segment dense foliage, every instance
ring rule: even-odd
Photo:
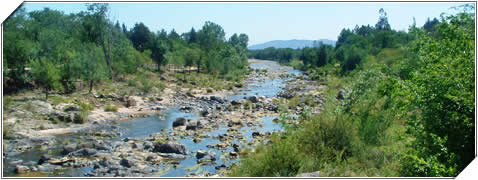
[[[61,90],[65,92],[73,92],[77,88],[74,84],[78,81],[86,82],[89,86],[89,91],[92,91],[95,83],[100,83],[106,80],[118,81],[123,80],[125,75],[137,73],[138,68],[145,68],[154,63],[159,73],[162,66],[170,64],[180,67],[196,67],[198,72],[217,74],[221,78],[236,76],[245,73],[247,62],[247,52],[248,36],[244,34],[235,34],[226,40],[224,31],[221,26],[212,22],[207,22],[197,33],[194,29],[181,35],[173,29],[170,33],[163,31],[153,32],[143,23],[136,23],[134,27],[129,29],[123,24],[111,22],[108,17],[108,4],[93,3],[86,6],[87,10],[76,14],[66,14],[62,12],[46,8],[39,11],[26,12],[24,8],[20,8],[4,22],[4,87],[7,92],[17,91],[28,87],[43,87],[48,98],[48,92],[52,90]]]
[[[340,34],[335,48],[304,48],[298,57],[303,63],[293,59],[289,64],[305,69],[311,78],[322,81],[328,86],[324,108],[320,114],[311,115],[306,112],[297,120],[301,123],[295,127],[285,123],[286,131],[273,137],[270,143],[259,148],[257,152],[248,155],[231,173],[235,176],[294,176],[303,172],[320,171],[322,176],[456,176],[474,159],[475,109],[475,63],[475,17],[473,5],[466,5],[459,8],[460,12],[453,15],[443,15],[440,19],[428,20],[422,28],[412,25],[408,32],[398,32],[391,29],[384,10],[380,10],[379,22],[374,26],[358,26],[353,30],[344,29]],[[294,121],[289,118],[287,108],[283,113],[283,122]],[[255,55],[260,55],[272,50],[266,49],[261,51],[254,51]],[[344,98],[336,98],[339,91]],[[270,158],[278,158],[274,162]]]

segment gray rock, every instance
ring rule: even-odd
[[[186,95],[190,97],[196,97],[190,92],[186,92]]]
[[[265,133],[257,132],[252,132],[252,137],[254,137],[254,138],[258,136],[263,136],[264,134]]]
[[[191,111],[194,109],[190,106],[182,106],[182,108],[181,106],[179,110],[182,111]]]
[[[135,149],[142,150],[143,149],[143,145],[139,143],[132,143],[132,148]]]
[[[65,155],[66,155],[76,150],[77,147],[76,144],[67,144],[69,145],[65,145],[63,148],[62,154]]]
[[[19,174],[25,173],[29,171],[30,169],[29,167],[20,165],[17,165],[15,168],[15,172]]]
[[[194,130],[198,129],[203,128],[203,122],[195,120],[196,121],[192,121],[188,122],[187,127],[186,125],[186,130]]]
[[[231,100],[231,105],[238,105],[242,104],[242,102],[237,100],[233,100],[232,102]]]
[[[183,117],[178,117],[173,123],[173,127],[182,126],[186,125],[186,119]]]
[[[237,126],[243,125],[241,124],[243,123],[239,120],[235,119],[234,120],[230,120],[228,123],[228,127]]]
[[[257,96],[251,96],[247,99],[253,103],[255,103],[259,102],[259,98],[258,100]]]
[[[42,155],[39,160],[38,163],[40,165],[46,162],[52,158],[50,156],[45,154],[46,155]]]
[[[204,110],[203,110],[200,112],[201,116],[206,117],[209,113],[210,112],[206,109]]]
[[[150,161],[149,162],[153,161],[158,160],[158,156],[154,154],[150,155],[148,155],[146,159],[146,161]]]
[[[120,96],[114,93],[109,93],[108,96],[108,98],[115,100],[121,99],[120,98]]]
[[[65,112],[76,111],[80,111],[80,107],[77,105],[70,105],[66,107],[62,110]]]
[[[122,166],[130,168],[135,165],[135,162],[129,159],[124,159],[124,158],[120,160],[120,165],[122,165]]]
[[[145,141],[144,143],[143,141],[143,149],[147,150],[153,148],[154,147],[153,143],[149,141]]]
[[[90,148],[84,148],[82,149],[81,149],[72,153],[73,156],[92,156],[96,154],[98,152],[94,149]]]
[[[54,112],[52,112],[49,116],[50,119],[57,119],[61,121],[68,122],[72,122],[74,121],[74,117],[75,117],[74,113],[66,113],[58,111]]]
[[[35,100],[30,103],[36,106],[35,111],[41,113],[43,115],[47,115],[51,113],[52,111],[53,113],[53,107],[48,103],[43,101],[37,100]]]
[[[169,153],[160,153],[159,155],[162,157],[170,159],[180,160],[185,159],[188,157],[186,156],[181,154]]]
[[[215,96],[210,96],[210,100],[213,101],[215,101],[222,104],[224,103],[224,100],[222,98]]]
[[[213,152],[212,151],[208,152],[202,150],[198,150],[196,154],[196,156],[198,163],[207,162],[211,162],[216,160],[216,154]]]
[[[155,142],[154,147],[152,152],[167,153],[184,154],[184,155],[187,154],[187,151],[185,146],[181,144],[173,144],[175,143],[168,144],[164,144],[156,143]]]

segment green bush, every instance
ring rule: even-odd
[[[278,136],[271,136],[271,145],[264,145],[257,147],[256,152],[250,156],[246,156],[239,166],[235,167],[232,171],[230,175],[233,176],[242,176],[246,177],[250,176],[257,177],[290,176],[296,176],[299,171],[301,164],[302,159],[299,151],[296,147],[293,139],[282,139]]]
[[[475,72],[474,68],[475,62],[475,23],[474,6],[472,10],[445,17],[436,27],[436,36],[432,37],[422,30],[416,28],[414,32],[420,37],[412,46],[413,52],[417,55],[415,60],[418,66],[410,79],[405,82],[406,87],[397,92],[402,94],[409,93],[403,99],[408,109],[418,109],[419,113],[411,114],[408,122],[409,130],[416,138],[413,144],[413,149],[408,154],[408,161],[404,171],[404,175],[425,176],[455,176],[467,166],[475,157],[474,149],[475,145],[474,131],[475,127]]]
[[[141,88],[141,89],[144,93],[148,93],[151,92],[153,85],[154,87],[153,83],[150,82],[147,77],[143,75],[143,76],[140,77],[140,81],[142,85]]]
[[[118,107],[117,106],[112,104],[109,104],[105,106],[104,110],[107,112],[117,112],[118,111]]]
[[[10,129],[12,127],[8,126],[3,126],[3,139],[9,139],[11,138],[11,134]]]
[[[82,110],[76,115],[75,115],[74,119],[74,123],[80,124],[84,124],[84,123],[88,122],[88,118],[89,112],[86,110]]]

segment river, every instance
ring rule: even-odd
[[[238,136],[233,136],[229,141],[233,144],[240,144],[241,148],[254,148],[250,144],[254,141],[258,141],[252,134],[253,132],[270,133],[281,131],[281,125],[273,121],[278,115],[265,115],[260,117],[260,122],[242,126],[236,130],[231,130],[229,126],[223,123],[214,128],[199,131],[205,131],[200,142],[193,141],[194,135],[188,134],[174,137],[177,143],[183,144],[189,153],[185,158],[173,163],[162,163],[157,166],[163,170],[145,174],[144,176],[179,177],[186,176],[206,176],[216,174],[218,169],[226,169],[221,167],[230,167],[231,164],[238,162],[240,158],[231,158],[227,155],[235,150],[230,146],[220,149],[211,146],[217,144],[222,143],[222,137],[232,133],[240,135],[240,139],[234,139]],[[276,97],[278,93],[282,91],[288,81],[294,77],[303,74],[299,71],[285,66],[281,66],[277,63],[272,61],[265,61],[253,60],[250,64],[251,69],[264,70],[268,71],[261,76],[245,80],[245,87],[235,90],[234,94],[223,98],[227,101],[239,100],[254,96],[266,98],[271,98]],[[173,122],[179,117],[186,117],[189,121],[201,118],[200,113],[195,111],[187,112],[181,111],[179,107],[172,107],[159,114],[148,117],[118,122],[116,125],[121,135],[114,138],[102,140],[110,144],[123,141],[127,138],[134,139],[139,139],[151,137],[154,133],[174,133]],[[59,151],[61,144],[57,146],[51,146],[47,149],[39,147],[14,156],[16,158],[4,158],[4,176],[16,176],[13,170],[19,160],[26,164],[32,165],[39,160],[42,154],[48,152],[54,156],[62,157],[55,151]],[[42,172],[26,174],[20,174],[23,176],[57,176],[74,177],[91,175],[93,170],[92,165],[84,167],[74,167],[56,168],[57,170],[46,173]],[[194,152],[199,150],[206,151],[215,153],[215,161],[212,163],[199,164]],[[61,141],[65,140],[74,141],[81,134],[74,134],[57,137],[57,141]],[[295,76],[283,77],[284,73]]]

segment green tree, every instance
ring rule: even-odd
[[[199,43],[201,47],[205,49],[206,52],[208,52],[215,49],[225,42],[225,33],[222,27],[219,25],[209,21],[207,21],[199,32],[198,35]]]
[[[379,20],[375,26],[376,29],[378,30],[382,30],[387,31],[391,30],[391,27],[388,21],[387,13],[385,12],[383,8],[382,7],[379,11],[380,16],[379,19]]]
[[[474,6],[464,6],[472,10],[444,17],[440,23],[436,25],[436,32],[439,36],[431,37],[422,30],[415,29],[418,38],[412,49],[416,54],[417,68],[408,82],[410,90],[406,100],[411,102],[411,108],[417,108],[420,112],[416,118],[409,118],[409,130],[417,137],[413,143],[413,150],[407,155],[405,170],[405,175],[418,176],[455,176],[467,166],[474,158],[475,101],[475,72],[474,68],[475,50],[475,25]]]
[[[33,79],[38,83],[38,85],[44,88],[45,95],[45,99],[48,100],[48,97],[49,91],[60,88],[61,84],[59,83],[60,77],[60,72],[55,63],[46,59],[43,56],[42,58],[35,60],[30,61],[30,65]]]
[[[150,31],[148,27],[142,23],[136,23],[131,32],[131,36],[130,38],[133,44],[133,45],[138,51],[143,52],[147,49],[149,49],[152,42],[151,32]]]
[[[100,48],[93,44],[88,44],[84,47],[83,51],[84,50],[80,59],[80,61],[82,72],[82,79],[87,82],[89,83],[89,93],[91,93],[93,89],[95,81],[99,81],[104,79],[105,78],[107,74],[105,72],[106,67],[105,66],[104,61],[102,61],[103,53]]]
[[[160,66],[165,64],[165,55],[167,51],[167,45],[163,40],[157,39],[153,42],[153,45],[151,49],[152,51],[151,57],[156,63],[158,72],[160,72]]]
[[[86,36],[87,36],[90,42],[93,42],[102,47],[108,69],[110,75],[113,75],[111,61],[111,47],[112,42],[111,27],[110,27],[107,15],[109,7],[107,3],[95,3],[91,4],[87,4],[88,11],[83,21],[83,25],[85,29]]]

